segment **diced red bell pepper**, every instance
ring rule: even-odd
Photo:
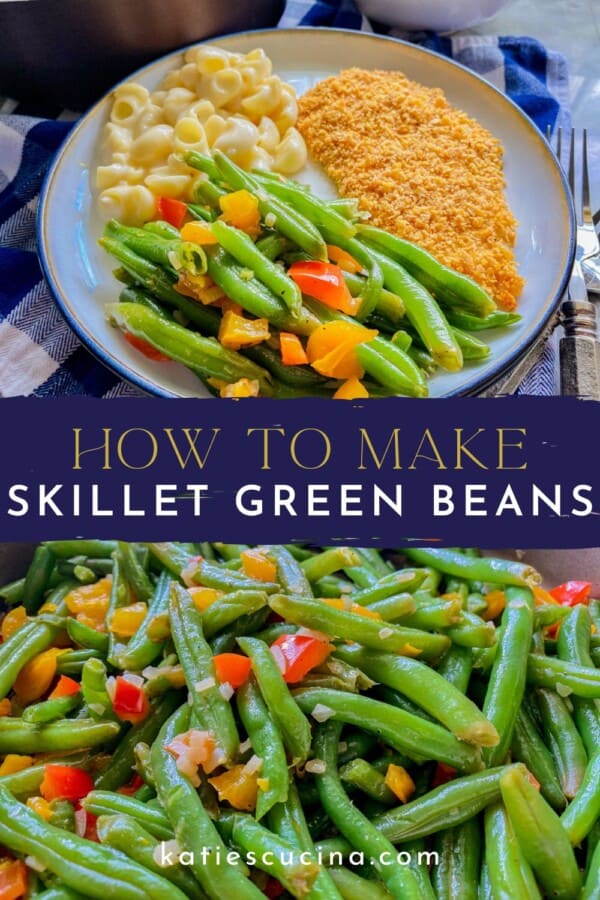
[[[144,781],[138,773],[135,773],[128,784],[123,785],[118,788],[117,792],[126,795],[130,796],[134,794],[144,785]]]
[[[431,786],[432,789],[447,783],[453,779],[457,772],[456,769],[438,761]]]
[[[229,683],[235,690],[246,682],[249,676],[251,669],[251,663],[249,658],[240,654],[232,653],[222,653],[213,657],[217,678],[220,683]]]
[[[575,581],[568,581],[550,590],[550,594],[559,604],[571,607],[581,604],[587,605],[589,601],[592,583],[585,581]]]
[[[115,714],[122,720],[130,722],[134,724],[141,721],[146,718],[150,710],[149,703],[146,695],[142,688],[122,676],[118,676],[115,680],[115,688],[112,703]]]
[[[135,349],[151,360],[160,362],[169,361],[169,357],[165,355],[154,347],[148,342],[128,332],[124,332],[125,340]]]
[[[285,892],[285,888],[283,886],[279,881],[274,878],[269,878],[264,888],[263,892],[265,896],[271,900],[274,900]]]
[[[180,228],[188,212],[187,205],[181,201],[167,197],[159,197],[156,204],[157,214],[157,219],[167,222],[177,228]]]
[[[46,764],[44,776],[40,786],[40,794],[46,801],[61,800],[77,801],[86,796],[94,787],[94,782],[88,773],[79,768],[57,764]]]
[[[308,672],[325,661],[334,648],[330,643],[308,635],[289,634],[280,636],[270,647],[277,647],[283,656],[285,663],[285,669],[282,674],[286,683],[295,683],[301,681]]]
[[[49,699],[51,699],[73,695],[79,692],[81,688],[80,684],[70,677],[61,675],[55,687],[49,695]]]
[[[360,305],[360,299],[352,297],[346,284],[342,270],[339,266],[332,263],[310,260],[293,263],[288,270],[288,274],[295,282],[303,293],[318,300],[329,307],[337,309],[350,315],[355,315]]]

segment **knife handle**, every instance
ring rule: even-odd
[[[562,305],[562,323],[564,330],[564,336],[560,341],[559,351],[560,359],[561,395],[578,396],[587,399],[600,400],[600,376],[598,362],[598,350],[596,308],[591,302],[582,300],[567,300]]]

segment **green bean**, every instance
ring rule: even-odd
[[[355,848],[364,852],[375,860],[373,866],[394,897],[419,899],[421,895],[418,881],[413,873],[396,862],[389,864],[383,864],[383,858],[394,861],[396,853],[392,845],[352,803],[346,796],[337,771],[338,745],[341,727],[338,723],[328,722],[317,727],[314,740],[314,753],[325,763],[325,771],[316,775],[317,787],[322,804],[331,819],[343,835]]]
[[[520,322],[523,317],[518,314],[499,310],[495,310],[482,318],[463,311],[456,308],[445,308],[444,297],[440,297],[440,301],[445,310],[446,317],[451,325],[467,331],[477,331],[495,328],[503,328]]]
[[[119,725],[111,721],[100,722],[93,719],[82,719],[75,721],[67,719],[42,725],[28,723],[19,718],[1,717],[0,722],[0,754],[14,753],[23,754],[72,750],[92,747],[109,742],[119,734]]]
[[[268,597],[264,591],[243,589],[233,591],[224,595],[213,602],[202,614],[202,625],[206,638],[210,638],[223,629],[237,620],[244,615],[249,615],[259,611],[266,607]]]
[[[572,610],[568,607],[554,603],[537,606],[534,611],[534,629],[544,628],[555,624],[563,620],[568,617]]]
[[[300,567],[309,582],[314,582],[326,576],[346,568],[360,565],[360,557],[357,551],[347,547],[340,547],[338,548],[331,548],[307,559],[300,563]]]
[[[573,900],[579,896],[581,889],[581,877],[571,845],[559,818],[523,773],[515,767],[505,772],[500,779],[502,797],[522,851],[542,887],[548,894],[561,900]]]
[[[419,334],[426,347],[438,364],[449,371],[458,371],[462,366],[462,352],[437,302],[427,289],[404,269],[371,244],[367,248],[371,258],[380,265],[383,274],[385,287],[402,298],[405,308],[407,318]]]
[[[148,309],[138,304],[118,303],[105,305],[105,314],[109,321],[123,330],[146,341],[168,357],[182,363],[204,378],[216,378],[231,382],[244,378],[255,379],[259,381],[261,393],[269,394],[271,379],[269,373],[251,361],[224,347],[213,338],[206,338],[179,325],[175,322],[167,322]]]
[[[39,893],[35,893],[36,900],[86,900],[86,895],[60,884],[57,884]]]
[[[155,587],[149,603],[147,612],[141,624],[126,646],[121,645],[115,656],[115,662],[120,669],[139,671],[154,662],[161,652],[164,642],[151,639],[149,635],[149,629],[154,621],[168,613],[169,597],[172,583],[171,579],[166,572],[162,572]]]
[[[330,606],[322,601],[306,598],[290,597],[279,594],[269,596],[269,606],[285,619],[295,624],[321,631],[334,637],[346,640],[356,640],[365,646],[413,656],[418,650],[423,659],[438,658],[449,645],[449,639],[444,635],[425,632],[392,624],[386,625],[384,629],[380,621]]]
[[[527,586],[541,583],[541,576],[530,566],[520,562],[493,558],[474,558],[454,550],[445,549],[407,548],[402,551],[408,558],[421,565],[432,566],[445,574],[468,580],[482,580],[493,584]]]
[[[93,790],[82,801],[82,807],[95,816],[125,815],[132,818],[154,837],[160,840],[170,841],[174,836],[169,818],[162,809],[144,803],[132,797],[110,791],[103,791]]]
[[[90,659],[100,659],[100,655],[97,650],[87,649],[81,649],[83,650],[66,651],[57,658],[56,665],[56,671],[58,675],[81,676],[85,662]]]
[[[177,692],[169,692],[160,698],[152,707],[148,716],[140,722],[133,725],[127,732],[113,751],[110,766],[95,779],[95,786],[96,790],[115,791],[130,780],[133,774],[136,761],[135,747],[140,743],[151,744],[156,738],[165,720],[172,715],[181,702],[181,695]]]
[[[521,900],[542,900],[530,867],[522,853],[510,820],[502,803],[496,803],[486,809],[484,818],[485,828],[485,858],[493,897],[517,897]]]
[[[107,673],[105,665],[101,660],[93,658],[85,661],[82,668],[81,687],[83,698],[89,711],[95,719],[102,720],[108,718],[118,722],[118,717],[113,710],[112,702],[107,687]]]
[[[573,798],[581,786],[588,762],[588,758],[582,741],[564,700],[557,694],[540,688],[536,693],[547,745],[551,751],[558,773],[564,795],[569,799]]]
[[[172,824],[176,839],[182,848],[190,853],[191,870],[205,892],[210,897],[219,900],[228,895],[238,897],[242,900],[262,897],[260,892],[234,865],[220,866],[220,853],[226,858],[226,849],[191,781],[178,770],[175,760],[165,749],[177,735],[188,731],[190,715],[189,707],[183,705],[163,726],[158,738],[154,743],[151,756],[159,798]]]
[[[263,642],[255,638],[239,637],[238,644],[251,660],[252,668],[270,715],[280,731],[284,743],[294,762],[304,762],[308,756],[311,744],[311,731],[309,722],[300,710],[291,695],[269,647]]]
[[[154,594],[155,588],[152,582],[144,568],[140,563],[135,551],[133,545],[125,542],[119,541],[117,551],[123,566],[124,577],[132,589],[137,601],[147,603]]]
[[[533,633],[533,596],[528,589],[511,587],[506,590],[506,606],[502,616],[502,628],[499,643],[483,705],[483,711],[486,717],[496,728],[501,739],[496,746],[485,751],[484,757],[488,766],[497,765],[503,761],[510,746],[516,718],[524,695],[526,680],[527,656]]]
[[[225,811],[219,817],[218,828],[226,840],[248,855],[254,852],[257,867],[272,875],[295,897],[302,897],[309,893],[320,870],[317,862],[307,857],[306,853],[299,853],[293,844],[275,835],[247,814]]]
[[[102,816],[97,821],[97,831],[101,842],[124,854],[150,871],[162,876],[177,887],[189,900],[202,900],[206,896],[193,876],[181,865],[160,866],[155,859],[158,845],[154,837],[141,826],[135,819],[122,815]]]
[[[220,219],[212,224],[212,231],[222,247],[235,259],[237,263],[253,271],[255,276],[276,296],[281,299],[289,310],[293,313],[299,313],[302,303],[302,296],[300,290],[294,281],[278,266],[262,254],[253,241],[246,233],[228,225]]]
[[[295,782],[292,778],[290,782],[286,800],[273,807],[268,816],[269,827],[276,834],[310,856],[314,856],[314,846]],[[337,889],[329,872],[322,866],[312,886],[310,896],[312,900],[340,900],[340,893]]]
[[[577,846],[587,837],[594,825],[600,818],[600,747],[590,759],[578,789],[567,809],[561,816],[561,822],[573,846]]]
[[[590,653],[591,618],[587,607],[579,603],[575,608],[571,609],[566,619],[562,622],[558,637],[557,650],[559,658],[565,661],[591,668],[594,666]],[[590,757],[600,745],[600,710],[595,700],[572,696],[573,714],[577,727]]]
[[[193,581],[207,587],[211,587],[224,592],[229,592],[242,589],[262,591],[272,593],[279,589],[279,585],[274,582],[268,582],[249,577],[242,573],[233,570],[229,570],[203,560],[199,560],[196,571],[192,576]]]
[[[199,220],[205,222],[213,222],[214,214],[207,208],[198,204],[188,202],[187,207],[189,213],[195,220]]]
[[[194,605],[190,594],[174,582],[171,587],[170,604],[170,614],[172,635],[185,676],[195,716],[212,732],[227,761],[231,762],[237,757],[240,742],[231,706],[221,693],[218,686],[212,652],[204,637],[201,617]]]
[[[217,150],[212,155],[222,178],[235,190],[245,189],[257,197],[259,209],[262,217],[269,215],[275,216],[274,228],[316,259],[327,261],[327,253],[325,244],[318,230],[309,220],[287,204],[275,197],[271,196],[264,191],[253,176],[245,172],[237,166],[224,154]]]
[[[160,220],[146,223],[142,226],[143,230],[151,234],[155,234],[166,239],[180,239],[180,234],[179,229],[165,221]]]
[[[517,766],[492,768],[479,773],[457,778],[430,791],[424,795],[403,805],[374,817],[373,822],[384,835],[394,843],[400,843],[433,834],[445,828],[453,827],[467,821],[500,798],[500,775],[512,768],[524,768]],[[316,849],[324,854],[324,860],[329,852],[347,853],[349,844],[338,839],[329,839],[318,844]]]
[[[374,244],[378,248],[388,254],[440,300],[444,300],[449,305],[461,307],[478,316],[490,315],[496,311],[496,305],[489,295],[472,279],[443,265],[433,256],[423,249],[407,241],[371,226],[359,225],[359,234],[370,246]]]
[[[92,649],[104,655],[107,653],[109,641],[108,635],[82,623],[73,617],[69,617],[66,624],[68,634],[72,641],[84,649]]]
[[[415,600],[412,594],[408,593],[398,593],[381,600],[368,604],[367,608],[372,612],[377,614],[385,621],[392,622],[402,619],[404,624],[408,624],[405,620],[415,612],[416,608]]]
[[[312,592],[310,581],[305,571],[289,550],[286,547],[277,545],[269,545],[267,549],[269,557],[274,560],[277,566],[277,580],[286,593],[299,594],[310,596]]]
[[[314,195],[293,181],[270,178],[261,173],[254,172],[253,177],[268,193],[290,205],[318,227],[327,229],[331,236],[338,234],[341,239],[351,238],[357,231],[356,227],[327,203]]]
[[[55,800],[50,802],[50,815],[48,819],[49,824],[70,832],[75,832],[75,810],[74,805],[69,801]]]
[[[528,658],[527,665],[527,678],[528,684],[553,690],[570,690],[576,697],[593,698],[600,699],[600,673],[596,667],[584,666],[547,656],[531,653]]]
[[[185,895],[162,878],[106,847],[89,841],[50,825],[34,812],[18,802],[4,789],[0,789],[0,832],[2,843],[17,852],[32,856],[57,875],[68,886],[77,889],[83,888],[88,896],[102,899],[118,896],[120,900],[146,900],[164,898],[167,890],[170,898],[184,900]]]
[[[57,720],[67,716],[71,712],[79,707],[82,702],[81,691],[73,694],[63,696],[50,699],[28,706],[23,710],[22,717],[24,722],[41,724]]]
[[[289,782],[285,750],[280,733],[263,700],[255,681],[249,680],[236,691],[237,710],[252,744],[253,752],[262,759],[261,777],[268,781],[267,790],[259,790],[256,805],[256,819],[260,820],[276,803],[284,803],[287,799]]]
[[[435,848],[438,854],[439,863],[432,868],[432,875],[436,896],[441,900],[478,900],[478,881],[480,865],[481,845],[480,827],[477,818],[474,817],[461,825],[440,832],[436,835]]]
[[[346,238],[322,225],[321,232],[329,244],[334,244],[351,255],[358,261],[367,274],[361,294],[361,303],[356,316],[359,321],[363,321],[374,312],[378,305],[384,280],[381,266],[378,259],[358,241],[353,238]]]
[[[213,655],[220,653],[235,651],[237,639],[246,635],[253,635],[262,628],[270,614],[269,606],[266,606],[249,615],[240,616],[230,626],[219,633],[212,639],[210,644]]]
[[[4,585],[0,590],[0,599],[3,600],[5,605],[10,607],[22,604],[24,594],[25,580],[24,577]]]
[[[0,699],[6,697],[11,690],[20,671],[28,662],[51,645],[61,630],[60,624],[55,625],[34,620],[24,624],[0,645]]]
[[[328,870],[331,877],[344,900],[389,900],[390,895],[388,891],[381,882],[366,879],[361,877],[354,872],[342,867],[337,867],[333,866]]]
[[[415,610],[403,618],[402,624],[408,627],[419,628],[425,630],[441,630],[448,629],[460,623],[463,616],[462,604],[459,597],[447,600],[433,600],[429,603],[418,603]]]
[[[600,841],[596,846],[591,859],[582,893],[579,900],[599,900],[600,896]]]
[[[117,541],[92,540],[82,539],[80,540],[61,541],[59,540],[45,542],[44,546],[48,547],[55,557],[68,559],[78,556],[82,556],[102,559],[111,557],[112,553],[117,549]]]
[[[339,771],[339,775],[342,781],[349,785],[359,789],[375,800],[389,806],[395,803],[397,799],[386,783],[384,775],[375,768],[367,761],[359,757],[342,766]]]
[[[479,360],[486,359],[490,354],[491,350],[489,346],[474,335],[455,326],[451,326],[451,331],[456,341],[462,352],[463,360]]]
[[[333,719],[371,731],[396,750],[418,761],[429,759],[439,760],[462,771],[474,772],[482,767],[479,749],[460,741],[440,726],[370,698],[341,691],[314,688],[301,691],[295,695],[296,702],[305,713],[312,713],[317,705],[322,705],[331,710]]]
[[[366,757],[372,752],[377,743],[376,737],[369,733],[362,731],[344,732],[344,739],[340,742],[339,751],[339,761],[340,765],[344,764],[352,759],[362,756]]]
[[[526,706],[522,705],[516,718],[511,747],[513,760],[523,762],[539,783],[542,794],[554,808],[560,810],[564,809],[566,801],[557,773],[553,757],[543,740]]]
[[[261,237],[256,242],[256,247],[265,257],[273,261],[291,249],[291,245],[288,239],[274,232]]]
[[[55,565],[55,556],[47,545],[40,545],[36,549],[31,563],[26,574],[23,592],[23,605],[29,615],[37,612],[42,603],[44,594],[48,586],[49,580]]]
[[[366,587],[352,592],[352,602],[362,606],[371,606],[376,603],[400,592],[407,592],[412,593],[419,588],[424,577],[422,570],[414,569],[406,569],[388,575]]]
[[[385,317],[386,322],[393,328],[402,319],[405,313],[404,303],[398,295],[382,287],[379,293],[375,308],[377,313],[368,318],[369,324],[379,313],[379,318]],[[344,271],[344,279],[353,297],[359,296],[364,292],[366,281],[365,276]],[[377,327],[374,321],[373,327]]]
[[[489,622],[485,621],[478,616],[463,610],[460,622],[450,626],[445,630],[448,636],[454,644],[465,647],[476,648],[493,646],[496,642],[497,638],[496,629],[493,622]]]
[[[433,716],[461,740],[493,748],[498,742],[498,734],[496,729],[474,703],[465,696],[441,675],[418,660],[373,650],[364,650],[358,645],[338,647],[336,654],[346,661],[356,665],[376,681],[393,688],[406,696]]]
[[[472,654],[469,648],[453,645],[442,658],[437,670],[439,674],[462,693],[466,695],[473,664]]]
[[[187,241],[183,241],[179,234],[177,240],[167,239],[139,228],[125,226],[115,220],[111,220],[106,224],[104,232],[105,237],[116,239],[145,259],[160,265],[169,273],[176,275],[180,267],[194,275],[201,275],[206,273],[206,253],[200,245]]]

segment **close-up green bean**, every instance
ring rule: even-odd
[[[546,591],[532,566],[463,549],[369,547],[73,540],[41,543],[26,571],[0,588],[0,625],[0,900],[111,898],[297,897],[308,900],[405,900],[508,900],[524,898],[590,899],[598,895],[600,816],[600,673],[593,659],[599,608],[577,581]]]

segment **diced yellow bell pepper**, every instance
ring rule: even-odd
[[[350,400],[368,398],[369,394],[367,390],[358,378],[353,377],[345,381],[336,391],[333,396],[333,399],[337,399]]]
[[[66,607],[73,616],[83,614],[97,622],[104,622],[105,617],[109,606],[112,583],[112,576],[106,576],[93,584],[81,586],[70,592],[65,598]]]
[[[213,603],[223,595],[223,592],[216,589],[200,586],[196,587],[191,587],[187,589],[198,611],[203,612]]]
[[[276,563],[272,561],[264,554],[256,549],[249,549],[241,552],[242,566],[243,571],[248,577],[267,582],[272,582],[276,580],[277,570]]]
[[[33,762],[33,757],[24,755],[8,754],[5,757],[0,767],[0,776],[10,775],[24,770],[30,767]]]
[[[7,698],[3,698],[5,699],[0,700],[0,716],[12,716],[12,702]]]
[[[358,273],[362,272],[364,267],[350,254],[348,252],[337,246],[327,244],[327,253],[329,260],[337,264],[341,269],[351,273]]]
[[[209,783],[217,790],[220,801],[226,801],[234,808],[240,810],[251,811],[255,809],[258,789],[257,780],[257,772],[249,773],[245,771],[246,767],[242,764],[238,764],[220,775],[208,779]]]
[[[30,703],[40,698],[48,691],[56,673],[57,657],[66,651],[63,649],[52,647],[39,654],[27,663],[21,670],[14,683],[14,691],[21,703]]]
[[[268,339],[270,335],[269,322],[266,318],[248,319],[228,309],[223,315],[219,328],[218,337],[219,342],[225,347],[236,350],[243,346],[252,346]]]
[[[258,200],[254,195],[244,189],[220,197],[219,202],[222,213],[222,217],[225,222],[246,232],[252,237],[256,237],[260,231],[260,216]]]
[[[89,616],[84,613],[80,613],[75,616],[77,621],[86,626],[90,628],[99,632],[106,632],[105,624],[103,620],[98,620]]]
[[[382,617],[379,613],[368,608],[354,603],[350,606],[347,601],[341,598],[324,598],[323,602],[337,609],[350,612],[357,615],[381,621]]]
[[[111,618],[110,625],[110,631],[120,637],[130,637],[135,634],[146,616],[148,609],[148,605],[144,602],[140,601],[133,604],[116,609]]]
[[[153,642],[160,643],[168,639],[171,633],[170,624],[170,617],[168,613],[164,613],[153,616],[145,629],[148,639]]]
[[[56,604],[47,600],[39,609],[39,613],[52,613],[56,612]]]
[[[2,621],[1,631],[2,641],[6,641],[10,636],[26,623],[28,618],[26,610],[23,606],[17,606],[7,612]]]
[[[533,586],[531,588],[534,598],[535,605],[545,605],[550,604],[557,605],[558,601],[552,596],[552,594],[541,587],[537,586]]]
[[[489,621],[495,619],[504,610],[506,603],[506,599],[504,591],[500,590],[493,590],[487,594],[485,598],[487,603],[487,610],[483,612],[482,617],[484,620]]]
[[[39,815],[45,820],[49,820],[52,815],[52,809],[50,803],[40,796],[29,797],[26,803],[27,806]]]
[[[215,301],[215,305],[222,309],[224,313],[228,311],[234,312],[236,314],[242,316],[243,314],[243,309],[240,304],[234,301],[230,298],[224,295],[221,299]]]
[[[412,657],[418,657],[422,653],[422,649],[414,647],[411,643],[407,643],[403,645],[400,655]]]
[[[200,245],[206,245],[217,244],[218,240],[213,234],[209,224],[201,221],[190,221],[183,225],[181,232],[181,240],[188,241]]]
[[[247,378],[242,378],[231,384],[226,384],[221,388],[219,393],[222,398],[233,398],[258,397],[260,390],[260,384],[258,380],[251,380]]]
[[[408,772],[401,766],[390,764],[385,775],[385,783],[388,787],[402,803],[406,803],[415,790],[415,784]]]

